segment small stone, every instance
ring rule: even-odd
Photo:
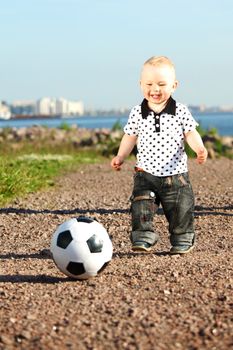
[[[36,320],[37,318],[38,317],[34,314],[29,314],[25,317],[29,320]]]
[[[10,318],[10,320],[9,318],[10,322],[14,324],[14,322],[15,324],[17,320],[14,318]]]
[[[169,290],[164,290],[164,294],[166,295],[170,295],[171,294]]]
[[[24,329],[21,333],[21,337],[26,339],[30,339],[31,337],[31,333],[29,331],[25,330]]]
[[[1,335],[0,338],[2,343],[7,345],[11,345],[14,341],[13,339],[8,336],[4,335]]]
[[[172,274],[173,277],[178,278],[179,274],[178,272],[173,271]]]

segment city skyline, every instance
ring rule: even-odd
[[[207,0],[203,2],[199,0],[189,4],[183,0],[176,0],[168,4],[161,0],[156,1],[148,0],[146,4],[140,0],[115,1],[111,0],[91,0],[87,3],[83,0],[45,0],[35,3],[25,0],[20,1],[10,0],[0,6],[1,49],[2,53],[0,69],[1,80],[0,93],[0,100],[5,100],[10,103],[16,100],[35,100],[45,96],[65,96],[68,100],[82,100],[86,109],[103,109],[130,108],[142,100],[139,83],[141,66],[146,59],[153,55],[167,55],[175,62],[179,86],[173,97],[187,105],[232,106],[231,82],[233,78],[232,66],[233,56],[233,46],[232,41],[233,25],[232,21],[233,3],[229,0],[218,2]]]
[[[131,107],[119,108],[97,108],[89,109],[85,106],[81,100],[70,100],[66,98],[62,97],[51,97],[45,96],[35,100],[17,100],[10,103],[7,101],[0,101],[0,116],[4,116],[2,115],[9,112],[13,115],[65,115],[104,114],[112,113],[125,114],[129,114]],[[188,103],[187,107],[193,112],[200,112],[209,113],[222,112],[233,113],[233,105],[227,107],[225,106],[217,106],[195,105],[189,105]]]

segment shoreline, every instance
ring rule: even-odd
[[[115,117],[124,117],[128,116],[128,112],[121,113],[121,112],[106,112],[102,113],[96,113],[92,114],[88,113],[85,113],[81,115],[77,114],[78,115],[63,115],[59,114],[53,115],[49,115],[27,114],[29,115],[23,114],[17,114],[8,119],[0,118],[0,121],[16,120],[21,119],[19,120],[28,119],[54,119],[58,118],[63,119],[76,119],[88,117],[92,117],[94,118],[98,117],[102,118]],[[216,115],[220,114],[223,115],[232,115],[233,118],[233,111],[224,111],[220,110],[218,111],[191,111],[193,115],[207,116],[212,115]]]
[[[19,150],[23,145],[33,145],[40,148],[40,145],[51,147],[61,147],[61,144],[65,146],[70,146],[75,149],[86,147],[95,149],[108,156],[115,154],[118,148],[124,132],[118,125],[115,130],[108,128],[85,128],[80,127],[76,124],[69,125],[64,122],[64,125],[48,128],[47,126],[39,125],[28,126],[19,128],[14,127],[4,128],[0,128],[0,144],[6,147],[14,148]],[[201,136],[209,154],[209,158],[213,159],[219,156],[225,156],[232,159],[233,157],[233,136],[220,136],[217,131],[215,132],[202,131]],[[189,148],[186,149],[188,156],[192,157],[193,155]]]
[[[106,129],[113,130],[123,128],[127,121],[128,117],[124,114],[116,115],[110,115],[106,116],[94,115],[90,116],[90,115],[75,116],[69,117],[61,116],[57,117],[57,116],[48,117],[44,115],[42,116],[37,115],[36,117],[32,118],[28,114],[28,116],[23,115],[19,118],[10,119],[6,120],[0,120],[0,128],[5,129],[14,128],[18,129],[38,125],[45,126],[48,128],[57,128],[64,127],[69,128],[74,125],[78,125],[78,128],[93,129]],[[200,126],[204,130],[208,130],[217,131],[220,136],[233,136],[233,114],[213,114],[194,115],[194,117]]]

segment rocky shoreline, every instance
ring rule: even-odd
[[[6,143],[10,145],[13,149],[17,149],[21,147],[20,144],[26,143],[46,143],[47,145],[54,146],[64,144],[64,145],[68,144],[75,148],[86,147],[95,147],[95,149],[100,149],[104,154],[108,154],[117,148],[122,137],[123,133],[120,129],[113,131],[109,129],[92,129],[80,128],[75,124],[69,127],[64,124],[64,128],[49,128],[42,126],[37,126],[18,128],[4,128],[0,129],[0,144]],[[233,156],[233,136],[220,136],[217,134],[206,134],[202,137],[209,154],[209,158],[214,159],[220,155],[226,155],[232,158]]]

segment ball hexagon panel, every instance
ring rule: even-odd
[[[73,240],[71,244],[70,244],[65,252],[66,256],[68,256],[70,260],[70,261],[83,262],[87,259],[85,258],[91,254],[88,246],[86,242],[87,241],[81,241],[77,242],[76,240]]]
[[[102,268],[103,264],[105,264],[105,260],[102,259],[101,254],[101,253],[97,254],[92,254],[87,257],[83,263],[85,268],[85,272],[89,274],[91,276],[96,276],[99,270]]]

